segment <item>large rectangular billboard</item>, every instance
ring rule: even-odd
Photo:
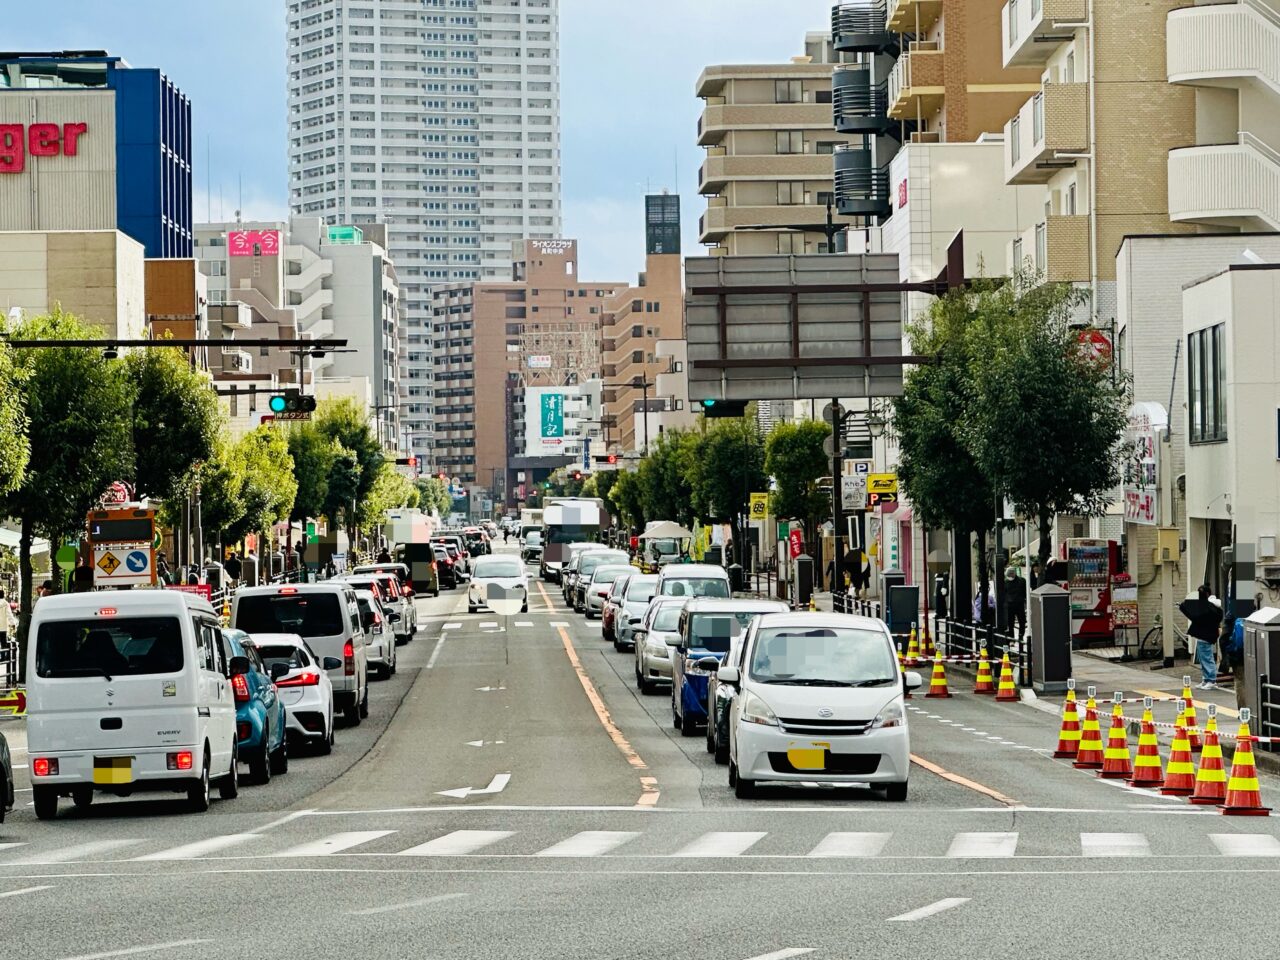
[[[280,232],[276,230],[241,230],[229,232],[227,240],[228,255],[233,257],[250,256],[278,256],[280,252]]]
[[[530,456],[560,455],[566,451],[566,419],[565,410],[566,398],[571,394],[576,395],[576,387],[534,387],[525,389],[525,455]]]

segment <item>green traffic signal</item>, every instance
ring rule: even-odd
[[[285,396],[281,395],[273,395],[270,399],[269,404],[270,410],[274,413],[281,413],[286,410],[287,400]]]

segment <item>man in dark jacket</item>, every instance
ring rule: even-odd
[[[1215,659],[1215,646],[1222,617],[1222,610],[1210,600],[1211,590],[1209,586],[1203,585],[1198,588],[1196,599],[1185,599],[1179,607],[1180,612],[1189,620],[1188,635],[1196,640],[1194,657],[1202,672],[1202,682],[1198,688],[1205,690],[1216,688],[1217,669]]]
[[[1005,591],[1006,621],[1009,628],[1015,638],[1021,639],[1025,635],[1027,620],[1027,603],[1026,584],[1025,580],[1018,576],[1014,567],[1008,567],[1005,574],[1006,578]]]

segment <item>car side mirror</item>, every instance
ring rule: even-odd
[[[250,672],[251,666],[249,659],[244,656],[233,656],[229,663],[230,676],[246,675]]]
[[[327,671],[339,669],[343,667],[343,661],[339,658],[331,656],[327,656],[322,659],[321,664],[322,668]]]
[[[914,690],[923,686],[923,680],[920,674],[915,671],[906,671],[903,676],[907,690]]]
[[[401,619],[401,615],[397,612],[388,612],[386,615],[386,619],[392,623],[399,622]]]
[[[681,637],[676,636],[666,638],[666,643],[668,647],[678,648],[682,648]]]
[[[718,679],[721,684],[736,684],[740,681],[739,670],[737,667],[726,665],[718,666]]]
[[[270,676],[273,682],[281,678],[290,672],[290,666],[282,662],[277,662],[272,664],[270,671]]]
[[[713,673],[718,673],[721,663],[717,657],[702,657],[696,663],[697,668]]]

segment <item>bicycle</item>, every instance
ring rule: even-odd
[[[1136,659],[1156,659],[1164,656],[1163,633],[1163,626],[1158,613],[1154,620],[1154,624],[1141,638],[1136,653]],[[1179,646],[1184,650],[1189,650],[1186,631],[1174,623],[1174,647],[1175,653]]]

